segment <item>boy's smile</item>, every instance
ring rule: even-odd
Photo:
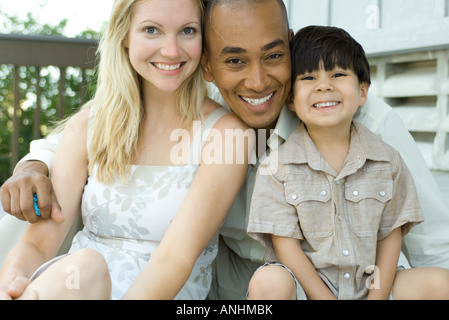
[[[351,70],[345,70],[337,68],[329,71],[324,70],[324,66],[320,66],[322,67],[317,71],[298,76],[293,87],[293,105],[290,106],[309,129],[313,127],[329,128],[336,127],[340,128],[343,126],[349,128],[356,110],[366,102],[369,86],[368,84],[360,84],[357,75]]]

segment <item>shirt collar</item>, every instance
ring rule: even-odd
[[[300,121],[295,112],[290,110],[287,105],[284,105],[282,109],[275,127],[267,142],[269,148],[273,151],[275,150],[286,141],[294,130],[300,123]]]
[[[384,143],[379,139],[370,131],[354,120],[351,128],[351,144],[345,167],[341,173],[346,175],[361,168],[365,163],[367,159],[374,161],[389,161],[388,153],[384,152]],[[316,148],[303,123],[301,123],[292,133],[290,137],[283,146],[280,152],[281,160],[283,164],[308,164],[313,170],[323,170],[323,160],[319,152]]]

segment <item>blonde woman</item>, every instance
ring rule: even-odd
[[[65,221],[59,224],[52,220],[43,220],[29,227],[19,243],[7,257],[0,272],[0,298],[78,299],[204,299],[207,295],[211,280],[211,266],[218,249],[217,232],[245,179],[248,155],[252,141],[245,140],[248,145],[238,150],[232,139],[225,139],[227,130],[234,129],[243,132],[248,129],[238,118],[207,98],[205,86],[199,66],[202,53],[202,20],[203,0],[117,0],[114,5],[109,26],[100,44],[100,58],[98,88],[90,107],[71,118],[66,125],[55,157],[51,178]],[[68,255],[53,259],[81,207],[85,229],[77,234]],[[214,131],[213,139],[209,139],[208,132]],[[245,161],[238,163],[237,156]]]

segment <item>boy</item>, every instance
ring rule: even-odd
[[[423,219],[412,177],[398,152],[380,140],[371,132],[352,118],[366,101],[371,82],[368,62],[362,47],[341,28],[311,26],[303,29],[292,39],[293,81],[293,93],[289,101],[291,109],[295,111],[302,122],[282,147],[262,163],[256,180],[249,220],[248,233],[268,248],[265,260],[277,262],[260,268],[251,279],[248,295],[250,299],[265,294],[259,290],[251,290],[254,285],[276,273],[291,273],[292,277],[278,277],[277,288],[265,288],[274,293],[292,293],[289,298],[306,299],[393,299],[449,299],[449,273],[447,269],[427,268],[396,271],[402,236]]]

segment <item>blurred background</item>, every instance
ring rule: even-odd
[[[344,28],[364,46],[371,64],[373,84],[371,92],[383,99],[397,111],[415,140],[445,196],[446,201],[449,207],[449,0],[284,0],[288,10],[291,28],[295,31],[307,25],[330,25]],[[96,45],[112,8],[113,0],[0,0],[0,185],[10,176],[17,161],[28,152],[30,141],[45,136],[54,122],[71,114],[92,97],[96,84],[95,65],[95,55]]]

